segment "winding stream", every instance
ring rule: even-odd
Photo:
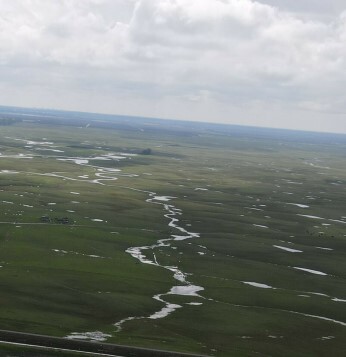
[[[125,251],[143,264],[150,264],[169,271],[172,273],[173,277],[179,284],[174,286],[167,292],[154,295],[153,298],[163,304],[163,307],[149,316],[141,316],[127,317],[114,324],[119,332],[124,323],[131,320],[148,318],[151,319],[159,319],[167,316],[183,306],[176,304],[172,304],[165,300],[165,296],[172,295],[177,295],[204,298],[198,293],[205,288],[192,284],[187,278],[188,274],[182,271],[179,267],[160,264],[155,254],[155,249],[163,247],[170,247],[173,242],[200,237],[199,233],[190,232],[179,225],[179,216],[182,215],[182,211],[169,202],[176,197],[164,196],[159,196],[154,192],[147,191],[136,189],[129,187],[122,188],[145,193],[150,197],[145,200],[150,204],[156,204],[162,206],[165,212],[164,217],[169,220],[168,227],[172,228],[175,234],[171,234],[168,238],[160,239],[154,244],[147,246],[130,247]],[[85,175],[74,177],[67,176],[65,172],[53,172],[43,173],[24,171],[19,171],[1,170],[1,174],[11,174],[15,173],[20,174],[44,176],[53,177],[72,181],[85,182],[93,184],[105,185],[111,181],[117,180],[119,176],[133,177],[137,177],[138,175],[123,173],[121,169],[92,165],[92,160],[104,161],[129,159],[134,154],[119,153],[121,154],[110,153],[92,157],[74,157],[59,155],[53,156],[29,154],[1,155],[2,158],[34,159],[36,157],[53,158],[59,161],[69,162],[77,165],[91,168],[95,170],[94,174],[95,178]],[[40,142],[29,141],[24,139],[12,138],[6,138],[25,142],[27,146],[25,148],[35,150],[50,150],[63,153],[64,151],[56,149],[53,142],[44,141]],[[98,331],[94,333],[73,333],[67,338],[84,338],[97,340],[101,341],[104,336]],[[191,302],[190,304],[200,305],[200,302]],[[145,253],[150,251],[151,258]]]
[[[172,242],[200,237],[199,233],[190,232],[179,225],[179,220],[177,217],[181,215],[182,211],[171,204],[167,203],[176,197],[164,196],[159,196],[154,192],[140,190],[127,187],[129,189],[146,193],[150,196],[146,201],[147,203],[162,205],[165,211],[164,217],[170,220],[168,226],[179,232],[179,235],[173,234],[168,238],[158,240],[155,244],[147,246],[132,247],[127,249],[126,252],[139,261],[144,264],[149,264],[168,270],[173,273],[173,278],[177,280],[180,284],[172,287],[168,292],[159,294],[153,296],[154,299],[164,304],[164,307],[160,310],[148,316],[133,316],[125,318],[114,324],[118,331],[120,331],[124,323],[131,320],[148,318],[151,319],[159,319],[165,317],[182,307],[181,305],[170,303],[164,299],[164,297],[170,295],[193,296],[203,298],[199,293],[201,291],[205,289],[203,287],[195,285],[187,280],[187,273],[184,272],[176,266],[163,265],[159,263],[154,252],[155,248],[166,247],[170,247]],[[148,258],[144,251],[153,251],[153,259]]]

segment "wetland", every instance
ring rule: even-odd
[[[0,126],[0,239],[1,329],[85,340],[216,356],[312,356],[343,355],[346,329],[346,190],[346,135],[303,132],[103,115],[1,107],[0,114],[10,119],[10,125]]]

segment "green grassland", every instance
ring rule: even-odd
[[[309,134],[298,136],[277,132],[261,135],[205,130],[196,125],[183,131],[147,126],[134,130],[123,128],[102,128],[96,124],[90,126],[46,124],[34,120],[1,127],[0,140],[0,329],[64,337],[74,332],[100,331],[111,336],[106,342],[219,356],[345,356],[346,316],[346,228],[346,191],[346,138],[341,136],[325,139]],[[125,251],[130,247],[148,246],[177,232],[170,226],[163,205],[147,202],[149,195],[145,191],[174,197],[169,203],[182,210],[179,219],[180,226],[200,234],[199,238],[183,240],[145,252],[152,260],[153,252],[161,265],[177,266],[188,275],[188,281],[205,289],[197,296],[167,295],[164,300],[183,306],[162,319],[147,319],[165,305],[152,297],[180,284],[167,269],[141,263]],[[113,324],[130,316],[143,318],[125,322],[119,332]],[[101,159],[110,154],[127,153],[124,159]],[[96,170],[100,167],[122,170],[111,174]],[[76,164],[71,158],[89,159],[89,165]],[[274,288],[260,288],[243,282],[265,284]],[[325,273],[320,275],[293,268],[299,267]],[[117,180],[93,181],[101,178],[97,173]],[[152,148],[152,155],[140,155],[145,148]],[[56,220],[63,217],[69,219],[66,225]],[[291,252],[275,246],[302,251]],[[43,222],[41,217],[49,217],[50,222]],[[189,305],[195,301],[202,305]]]
[[[35,347],[31,347],[21,346],[3,343],[0,343],[0,356],[3,357],[58,357],[56,356],[63,357],[81,357],[90,356],[90,354],[86,354],[81,352],[70,351],[66,351],[63,349],[44,349]]]

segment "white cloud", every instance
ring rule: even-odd
[[[113,112],[127,113],[207,120],[219,120],[249,124],[287,126],[294,124],[306,129],[311,123],[308,119],[304,125],[304,117],[314,115],[321,117],[321,130],[346,130],[346,124],[340,123],[340,117],[332,117],[346,111],[344,88],[346,79],[346,12],[340,13],[331,20],[316,20],[316,12],[309,18],[306,9],[304,16],[292,11],[284,10],[259,2],[247,0],[60,0],[53,1],[38,0],[0,0],[0,74],[7,93],[17,93],[15,99],[5,92],[0,97],[1,103],[50,106]],[[297,116],[297,121],[286,122],[290,114]]]

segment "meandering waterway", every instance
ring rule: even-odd
[[[131,316],[119,321],[114,324],[120,332],[123,324],[131,320],[147,318],[152,319],[159,319],[167,316],[183,306],[170,303],[165,300],[165,296],[174,295],[191,296],[203,298],[198,292],[205,290],[203,287],[195,285],[187,279],[187,273],[183,271],[177,266],[172,266],[160,264],[155,254],[155,249],[163,247],[170,247],[173,242],[200,237],[200,233],[191,232],[180,225],[180,221],[178,217],[182,215],[182,211],[169,202],[175,198],[170,196],[159,196],[154,192],[140,190],[127,187],[128,189],[146,193],[150,197],[145,201],[152,204],[162,205],[164,212],[164,216],[169,220],[168,225],[170,227],[180,235],[172,234],[167,238],[160,239],[152,245],[146,246],[131,247],[126,250],[130,255],[144,264],[150,264],[167,270],[172,272],[173,276],[180,284],[173,287],[167,292],[158,294],[153,296],[154,299],[162,303],[163,307],[149,316]],[[147,251],[152,251],[153,258],[148,257]]]

